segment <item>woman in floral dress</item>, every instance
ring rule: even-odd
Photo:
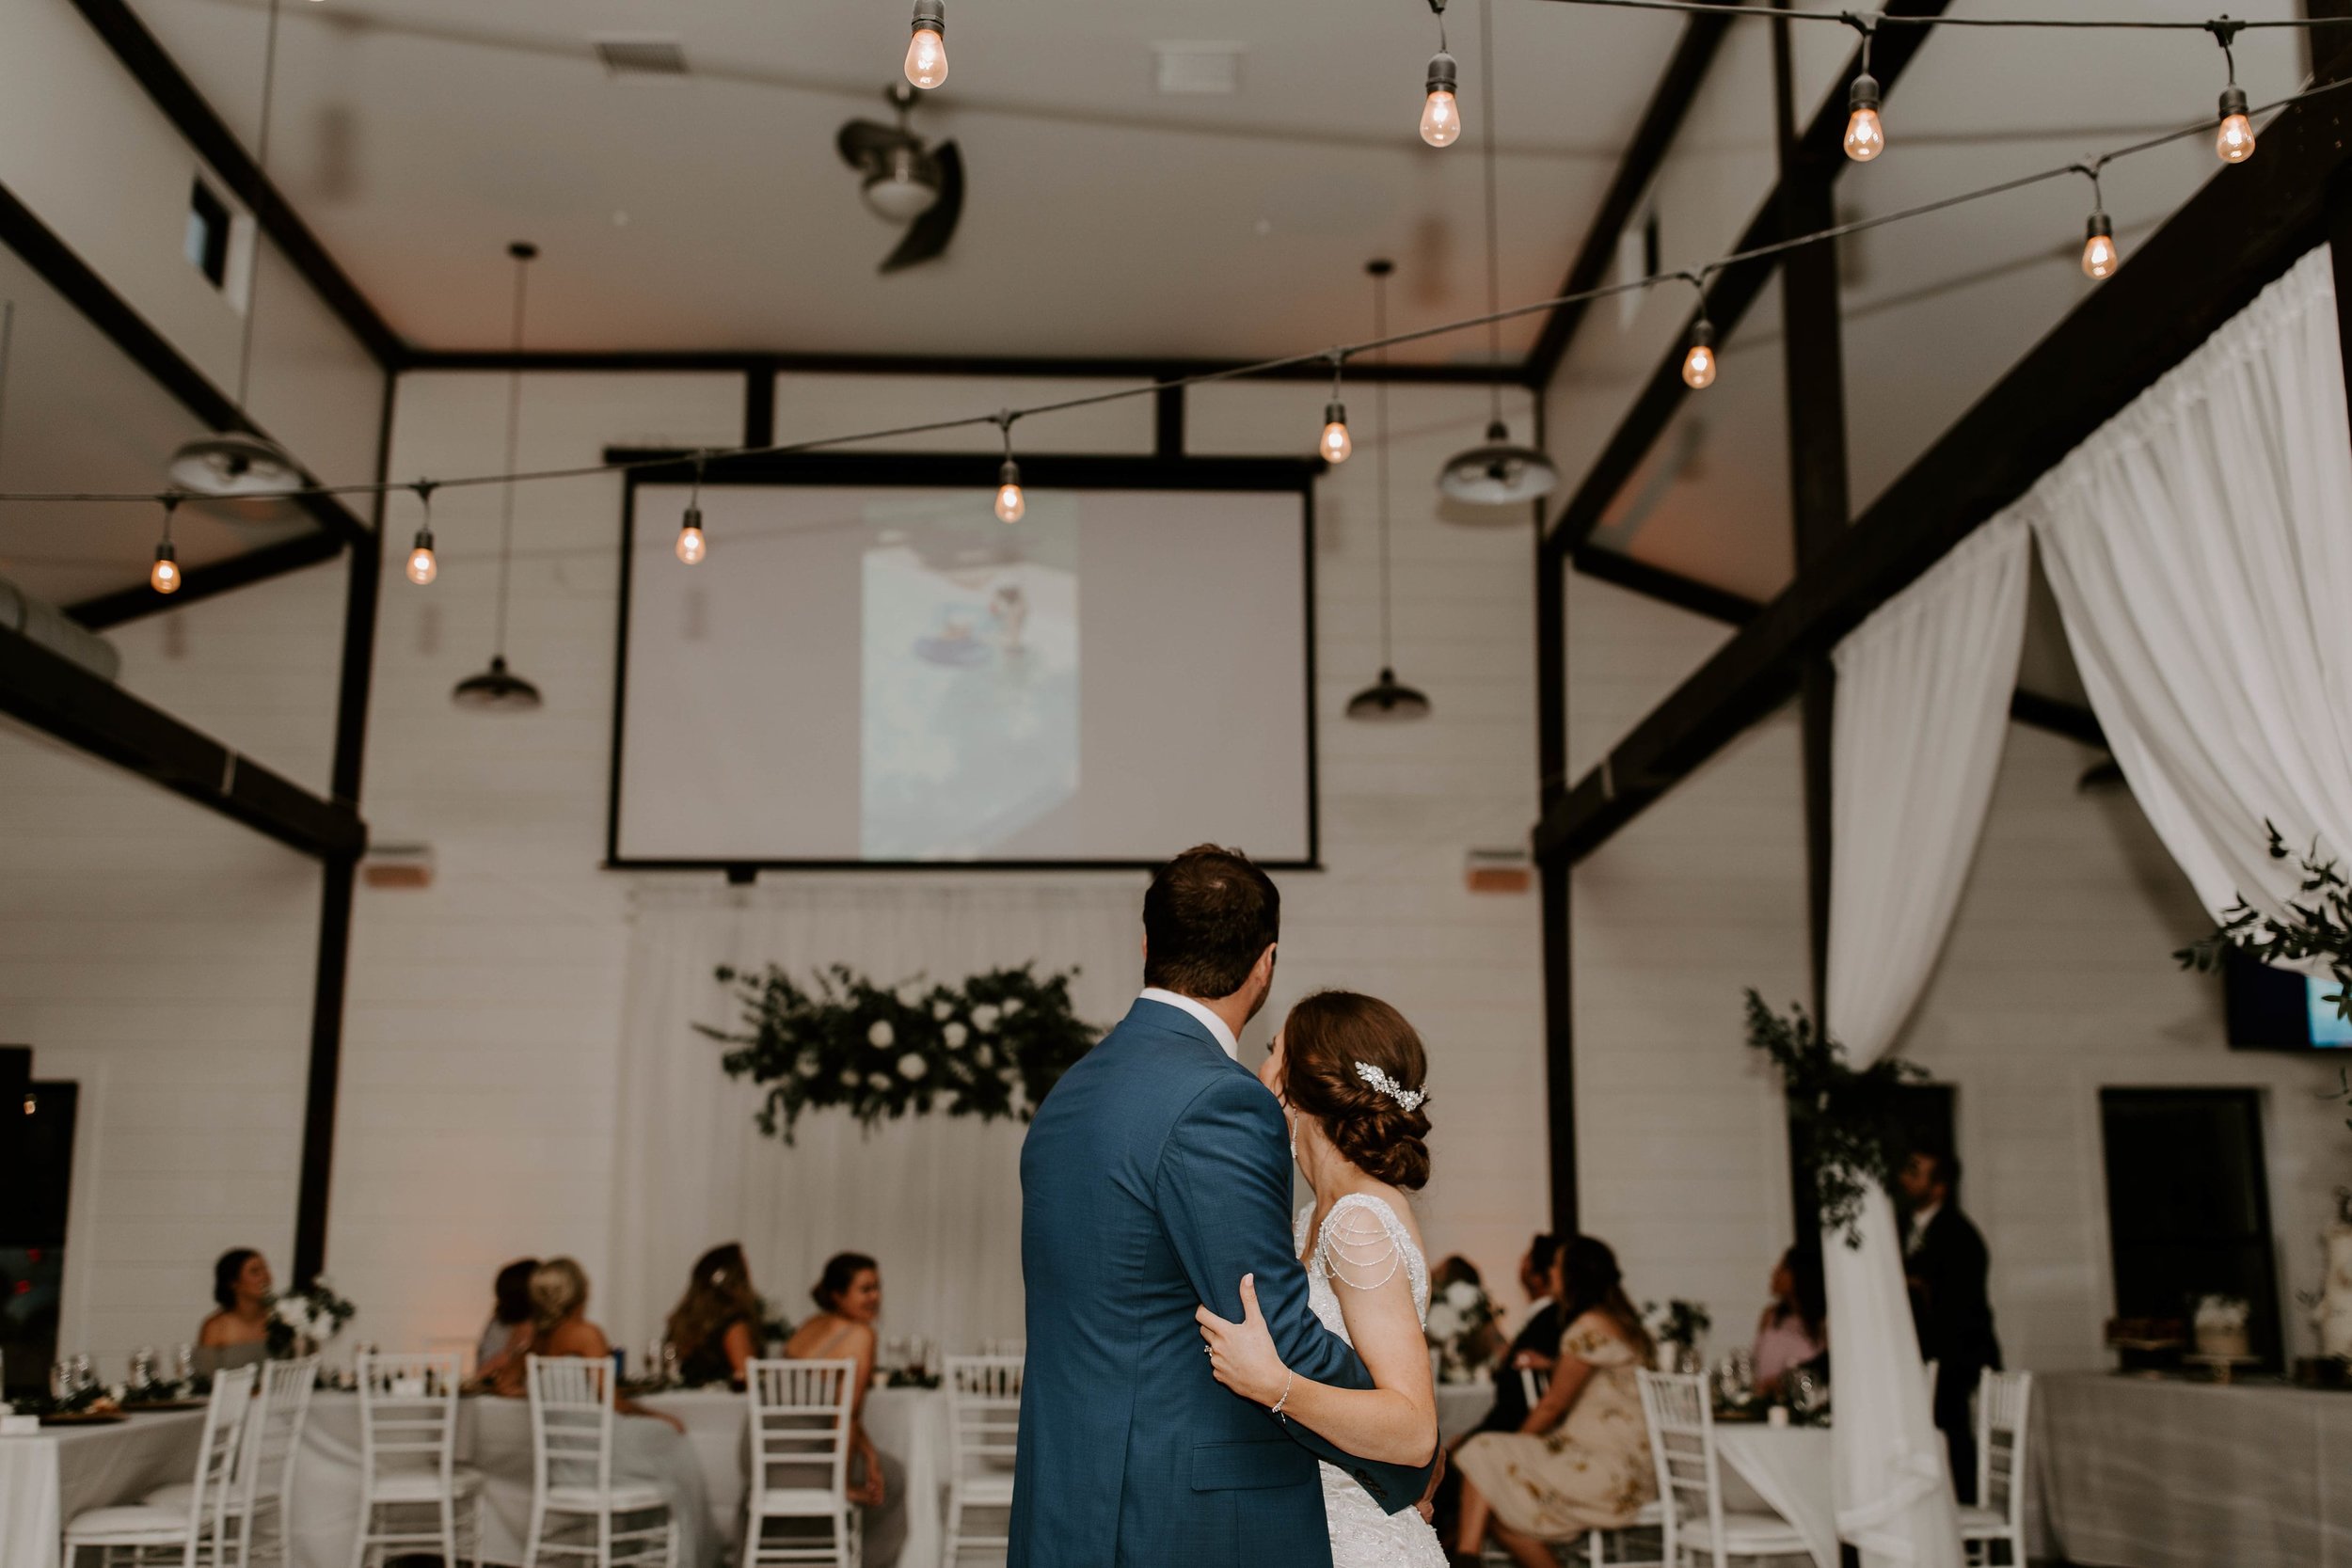
[[[1454,1457],[1464,1480],[1458,1551],[1473,1559],[1482,1551],[1489,1524],[1503,1547],[1525,1568],[1553,1568],[1555,1560],[1543,1544],[1629,1525],[1658,1492],[1636,1373],[1653,1363],[1654,1346],[1623,1286],[1614,1255],[1605,1243],[1580,1236],[1560,1249],[1553,1289],[1566,1324],[1549,1387],[1517,1433],[1482,1433],[1464,1443]]]

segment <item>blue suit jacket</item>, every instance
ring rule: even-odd
[[[1037,1113],[1022,1155],[1027,1350],[1010,1528],[1009,1568],[1328,1568],[1330,1558],[1316,1457],[1343,1465],[1391,1513],[1420,1499],[1430,1471],[1354,1459],[1215,1382],[1194,1316],[1200,1304],[1238,1321],[1240,1278],[1253,1273],[1262,1308],[1284,1363],[1304,1377],[1343,1387],[1372,1386],[1359,1359],[1311,1315],[1304,1271],[1292,1251],[1290,1160],[1277,1101],[1184,1010],[1139,999],[1124,1021],[1063,1077]]]

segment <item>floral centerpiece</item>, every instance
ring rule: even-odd
[[[270,1301],[267,1332],[267,1354],[273,1358],[285,1359],[310,1354],[333,1338],[357,1313],[354,1305],[335,1291],[328,1277],[322,1273],[302,1289],[276,1296]]]
[[[1643,1324],[1659,1348],[1659,1370],[1678,1373],[1699,1370],[1704,1365],[1699,1345],[1711,1325],[1711,1316],[1704,1305],[1674,1297],[1664,1304],[1644,1303]]]
[[[768,1086],[756,1120],[763,1132],[790,1144],[799,1117],[809,1109],[845,1108],[866,1126],[914,1113],[1025,1120],[1065,1070],[1091,1048],[1102,1032],[1074,1017],[1067,990],[1074,971],[1038,977],[1029,965],[973,974],[957,987],[914,980],[887,989],[838,963],[818,973],[807,986],[775,964],[755,974],[723,966],[715,973],[741,1005],[741,1025],[733,1031],[696,1022],[697,1032],[731,1047],[721,1058],[726,1074]]]
[[[2198,1302],[2193,1320],[2197,1355],[2217,1359],[2252,1359],[2248,1325],[2251,1310],[2247,1300],[2215,1294],[2204,1296]]]
[[[1494,1361],[1499,1314],[1481,1286],[1466,1279],[1444,1286],[1430,1307],[1424,1335],[1431,1347],[1439,1354],[1439,1380],[1448,1383],[1473,1382]]]

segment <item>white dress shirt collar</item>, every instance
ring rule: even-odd
[[[1238,1041],[1222,1019],[1200,1001],[1160,988],[1147,987],[1140,994],[1140,999],[1178,1008],[1191,1015],[1204,1025],[1227,1056],[1238,1063]]]
[[[1911,1217],[1911,1228],[1906,1239],[1905,1257],[1915,1255],[1924,1245],[1928,1229],[1944,1207],[1943,1203],[1938,1202],[1917,1209]]]

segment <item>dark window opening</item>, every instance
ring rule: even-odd
[[[0,1048],[0,1116],[9,1124],[0,1139],[0,1347],[8,1395],[35,1394],[45,1388],[47,1370],[56,1357],[67,1219],[78,1093],[75,1084],[32,1081],[29,1076],[30,1053],[23,1048]]]
[[[199,178],[193,183],[184,244],[186,257],[216,289],[226,287],[231,220],[227,205]]]
[[[2117,1317],[2192,1323],[2200,1300],[2210,1295],[2247,1302],[2249,1351],[2267,1371],[2281,1368],[2282,1336],[2258,1092],[2250,1089],[2111,1088],[2100,1092]]]

